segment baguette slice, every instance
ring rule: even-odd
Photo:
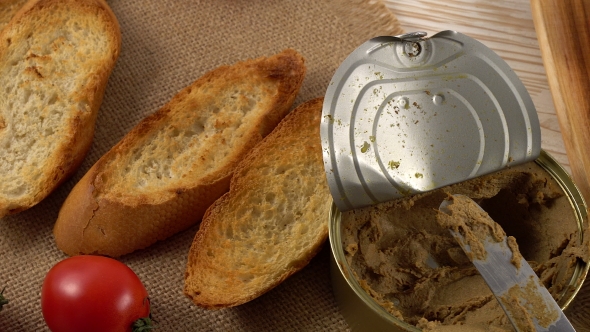
[[[68,255],[97,254],[117,257],[148,246],[187,228],[200,221],[207,208],[229,188],[230,179],[239,160],[266,135],[271,132],[290,109],[304,78],[305,70],[303,57],[294,50],[287,50],[271,57],[245,61],[231,66],[223,66],[208,73],[180,92],[165,106],[142,121],[96,163],[75,186],[63,204],[54,227],[54,235],[58,247]]]
[[[184,292],[197,306],[213,309],[239,305],[258,297],[276,286],[293,274],[305,267],[321,248],[328,235],[328,216],[331,203],[331,197],[327,186],[322,157],[320,134],[322,98],[304,103],[287,116],[272,133],[263,140],[241,163],[231,181],[230,191],[217,200],[207,211],[190,249],[185,276]]]
[[[0,217],[30,208],[42,200],[78,168],[89,149],[93,139],[95,122],[109,76],[114,67],[120,51],[121,41],[119,25],[112,11],[103,0],[39,0],[26,3],[0,33]]]

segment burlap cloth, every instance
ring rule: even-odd
[[[274,54],[287,47],[298,49],[306,58],[308,73],[295,104],[323,95],[330,79],[339,64],[357,46],[373,36],[399,34],[401,30],[395,17],[380,1],[370,0],[201,0],[109,0],[110,4],[120,22],[123,40],[121,55],[109,82],[97,122],[94,145],[78,173],[39,205],[27,211],[0,220],[0,289],[5,286],[5,295],[11,301],[0,314],[0,331],[46,331],[40,308],[40,290],[45,273],[56,263],[67,257],[55,247],[51,231],[60,206],[75,183],[98,158],[117,142],[141,119],[159,108],[181,89],[208,71],[222,64],[230,64],[243,59]],[[196,307],[182,294],[183,276],[188,249],[198,226],[188,230],[146,249],[120,258],[140,276],[150,294],[154,318],[158,321],[159,331],[342,331],[348,328],[336,305],[332,292],[329,271],[330,248],[326,245],[307,267],[268,293],[255,300],[238,307],[216,311],[209,311]],[[590,292],[586,291],[572,307],[587,307]],[[575,321],[588,319],[588,310],[578,310],[571,314]]]
[[[44,201],[30,210],[0,220],[0,289],[5,286],[5,296],[11,300],[0,314],[0,331],[46,331],[40,308],[40,291],[44,276],[53,265],[66,257],[55,246],[51,232],[61,204],[75,183],[97,159],[124,136],[142,118],[158,109],[180,90],[208,71],[224,64],[231,64],[244,59],[274,54],[285,48],[294,48],[305,56],[308,72],[295,105],[323,94],[336,68],[353,49],[372,36],[400,33],[400,29],[396,19],[380,1],[360,0],[201,0],[108,0],[120,23],[122,35],[122,50],[117,65],[111,76],[97,121],[94,145],[78,173]],[[302,271],[260,298],[238,307],[216,311],[203,310],[193,305],[182,293],[183,277],[188,249],[197,230],[197,226],[149,248],[121,258],[143,281],[150,295],[154,317],[162,331],[339,331],[348,329],[334,302],[329,275],[329,249],[326,245],[321,253]]]

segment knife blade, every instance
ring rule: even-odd
[[[521,256],[514,238],[506,236],[500,225],[493,220],[475,201],[465,195],[451,195],[441,203],[437,217],[439,224],[449,230],[482,276],[517,331],[539,331],[562,332],[575,331],[559,306],[548,291],[541,283],[538,277],[525,259]]]

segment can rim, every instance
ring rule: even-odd
[[[423,331],[415,326],[402,321],[396,318],[367,293],[358,282],[356,278],[352,277],[352,269],[345,257],[342,242],[341,213],[333,200],[329,214],[329,240],[333,258],[337,264],[339,272],[344,278],[349,287],[352,289],[356,296],[372,309],[378,315],[395,326],[406,329],[407,331],[418,332]],[[565,193],[572,207],[578,226],[580,232],[579,243],[583,244],[584,230],[588,229],[588,212],[586,203],[581,193],[565,169],[545,150],[541,149],[540,156],[534,161],[551,175]],[[560,307],[562,310],[566,310],[580,290],[584,283],[590,269],[590,264],[579,259],[567,287],[563,290],[558,301],[559,303],[569,292],[569,296]],[[575,282],[575,286],[572,291],[571,287]]]
[[[342,245],[341,228],[341,222],[331,222],[335,220],[341,221],[341,213],[340,211],[333,201],[332,204],[329,215],[330,224],[329,229],[329,240],[332,251],[332,255],[336,262],[340,273],[344,278],[349,287],[352,289],[356,296],[362,300],[366,305],[382,318],[395,326],[406,329],[407,331],[416,332],[420,332],[422,330],[413,325],[400,320],[396,318],[389,312],[375,301],[371,296],[365,292],[359,283],[356,278],[352,277],[352,272],[350,266],[345,258]]]
[[[561,188],[566,194],[573,210],[578,223],[579,235],[579,244],[583,244],[584,240],[584,230],[588,229],[588,214],[587,205],[580,191],[567,172],[548,152],[541,150],[540,157],[534,161],[545,170],[552,175]],[[576,283],[575,289],[571,290],[568,286],[563,290],[560,296],[560,301],[570,291],[572,292],[561,306],[562,310],[566,310],[580,290],[584,283],[590,269],[590,265],[578,259],[578,263],[570,280],[569,285]]]

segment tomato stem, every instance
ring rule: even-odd
[[[144,317],[139,319],[133,323],[132,327],[132,331],[135,332],[142,332],[151,330],[156,328],[155,324],[153,323],[157,322],[152,318],[151,308],[149,311],[148,317]],[[145,297],[143,301],[144,306],[145,305],[150,306],[150,301],[149,297]]]
[[[150,314],[150,316],[138,319],[138,320],[134,322],[132,326],[133,332],[142,332],[149,331],[156,328]]]
[[[3,295],[5,288],[5,286],[0,293],[0,311],[2,311],[4,305],[9,303],[8,299],[6,299]]]

